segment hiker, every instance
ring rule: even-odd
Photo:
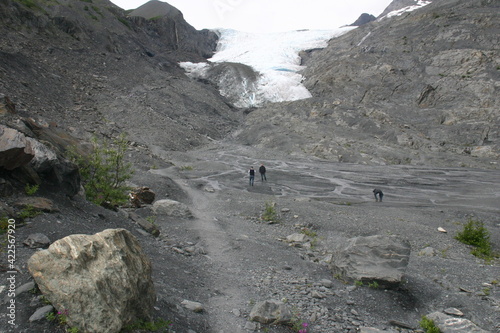
[[[252,186],[253,186],[254,182],[255,175],[255,171],[253,167],[250,167],[249,174],[249,185]]]
[[[264,165],[262,163],[259,169],[259,172],[261,176],[261,181],[267,181],[266,174],[266,169]]]
[[[374,189],[373,192],[376,200],[378,203],[378,201],[382,202],[383,194],[383,192],[379,189]]]

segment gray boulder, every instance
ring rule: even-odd
[[[408,264],[411,250],[408,242],[401,240],[394,236],[374,235],[376,236],[360,237],[349,239],[337,245],[333,253],[331,264],[331,268],[334,274],[339,274],[344,278],[355,281],[377,282],[380,286],[389,288],[398,286],[402,280],[405,271]]]
[[[280,301],[274,300],[266,300],[255,304],[250,313],[249,320],[259,322],[263,324],[271,324],[269,323],[282,324],[289,323],[292,319],[292,315],[290,311],[284,303]]]
[[[50,239],[44,234],[40,233],[36,233],[34,234],[30,234],[22,243],[30,248],[47,248],[50,244]]]
[[[68,325],[77,327],[82,331],[89,332],[110,333],[119,332],[123,327],[140,319],[149,321],[155,300],[155,294],[151,274],[151,264],[133,235],[125,229],[108,229],[94,235],[84,235],[80,234],[68,236],[53,243],[48,249],[37,252],[28,260],[28,268],[42,292],[58,311],[67,311]]]
[[[156,214],[161,215],[165,215],[174,217],[189,218],[193,217],[192,213],[186,205],[180,202],[174,200],[166,199],[156,201],[153,205],[153,210]]]
[[[426,316],[429,319],[433,320],[435,325],[439,328],[441,333],[488,333],[489,331],[484,330],[480,328],[468,319],[455,317],[439,312],[434,312]]]
[[[1,125],[0,126],[0,166],[8,170],[13,170],[27,164],[34,158],[35,154],[30,141],[28,141],[26,136],[22,133],[14,129]]]

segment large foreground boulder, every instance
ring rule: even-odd
[[[376,282],[382,287],[390,288],[399,286],[402,280],[405,271],[408,264],[411,250],[409,242],[398,239],[396,236],[374,235],[376,236],[358,237],[346,240],[345,242],[338,245],[333,254],[331,264],[331,268],[333,272],[349,280],[365,282]]]
[[[125,229],[108,229],[94,235],[71,235],[54,242],[48,249],[37,252],[28,260],[28,268],[42,292],[58,311],[67,313],[68,325],[77,327],[83,332],[108,333],[120,332],[123,327],[140,319],[149,320],[155,300],[155,294],[151,274],[151,264],[133,235]]]

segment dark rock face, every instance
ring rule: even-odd
[[[0,41],[0,92],[16,105],[16,112],[23,116],[43,117],[47,122],[55,122],[75,137],[87,140],[93,135],[112,137],[126,131],[132,141],[169,150],[186,150],[205,144],[212,139],[220,139],[237,125],[240,114],[230,107],[213,86],[187,78],[177,62],[184,61],[202,61],[213,53],[218,35],[208,31],[197,31],[185,22],[181,14],[174,12],[163,18],[151,19],[136,16],[130,17],[122,10],[106,0],[96,1],[90,6],[83,2],[45,6],[42,2],[34,9],[9,0],[0,2],[0,34],[5,37]]]
[[[353,26],[360,26],[376,20],[376,17],[370,14],[364,13],[363,13],[355,22],[350,25]]]
[[[449,0],[435,2],[412,12],[364,25],[338,38],[331,40],[327,48],[313,53],[307,61],[305,86],[314,94],[311,99],[264,108],[252,113],[238,139],[243,143],[257,143],[291,152],[299,149],[306,153],[335,161],[374,164],[399,164],[484,167],[497,168],[500,155],[498,80],[498,55],[496,51],[498,25],[495,2]]]
[[[156,34],[163,42],[174,50],[180,50],[200,55],[201,56],[207,58],[212,56],[216,48],[218,37],[215,32],[207,30],[198,31],[185,21],[182,14],[179,10],[165,2],[153,0],[132,11],[129,15],[134,22],[140,27],[145,28]]]

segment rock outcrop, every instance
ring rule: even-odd
[[[57,190],[70,196],[76,195],[80,188],[80,175],[77,166],[64,157],[64,152],[71,146],[81,150],[78,140],[61,129],[47,125],[42,125],[32,119],[19,118],[8,121],[9,126],[0,125],[0,167],[3,175],[24,183],[52,186],[57,187]]]
[[[41,291],[57,310],[66,313],[69,324],[85,332],[106,333],[120,332],[123,327],[140,319],[147,320],[151,318],[151,313],[155,300],[155,293],[151,275],[151,264],[133,235],[125,229],[108,229],[94,235],[72,235],[56,241],[47,249],[35,253],[28,261],[28,268]]]
[[[408,264],[411,250],[408,242],[401,240],[394,236],[384,236],[376,235],[365,237],[356,237],[348,240],[344,243],[339,243],[337,248],[333,251],[333,257],[331,263],[331,268],[334,274],[351,281],[359,281],[365,283],[377,283],[378,286],[389,288],[394,288],[399,286],[402,281],[406,268]]]
[[[437,1],[400,16],[389,17],[366,24],[330,41],[327,48],[309,53],[303,74],[307,80],[303,82],[314,97],[296,102],[277,103],[250,113],[236,139],[240,143],[275,149],[287,154],[307,154],[337,162],[349,162],[376,165],[401,164],[452,167],[465,166],[497,169],[500,157],[499,102],[497,35],[498,25],[497,6],[494,1],[445,0]],[[395,8],[417,2],[412,0],[401,0]]]

